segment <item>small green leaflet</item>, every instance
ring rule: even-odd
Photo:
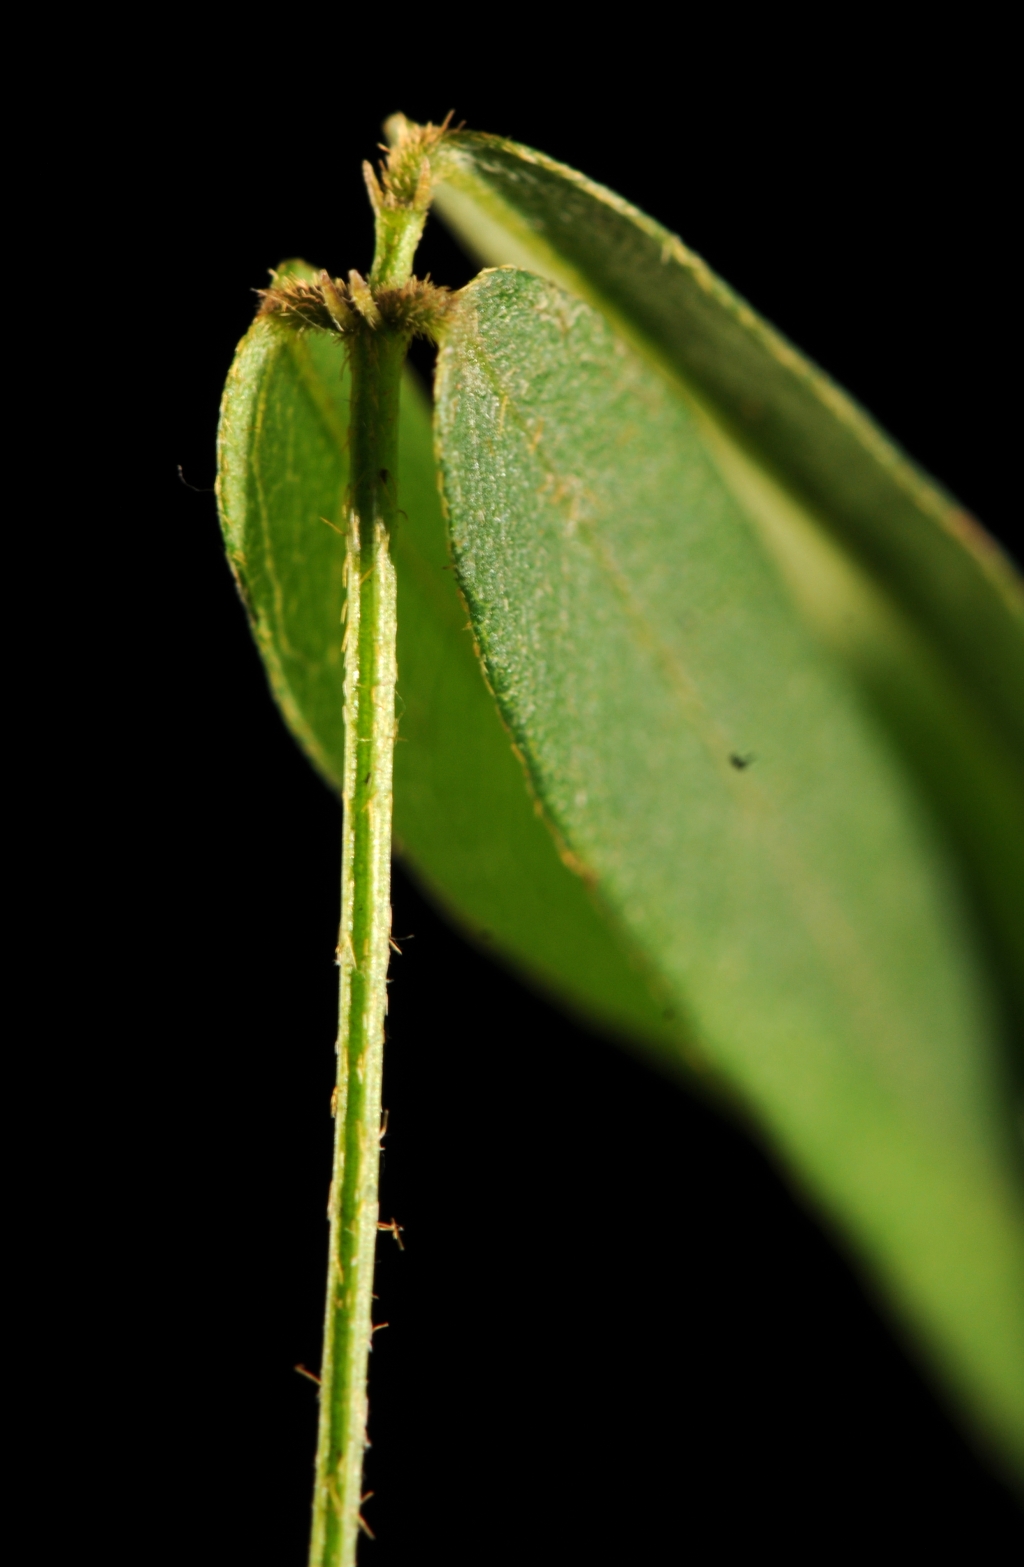
[[[394,768],[395,844],[434,898],[467,932],[590,1020],[678,1057],[678,1033],[608,929],[585,886],[564,866],[524,787],[522,773],[480,672],[463,604],[454,583],[438,493],[428,405],[411,375],[402,398],[400,496],[404,517],[393,546],[398,582],[398,738]],[[264,318],[255,321],[239,348],[225,388],[219,436],[219,502],[226,547],[277,702],[289,727],[323,777],[339,791],[343,756],[341,618],[344,603],[342,521],[347,482],[347,377],[337,344],[313,333],[299,336]],[[281,268],[313,275],[312,269],[294,261]]]

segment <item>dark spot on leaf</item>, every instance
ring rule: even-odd
[[[743,755],[736,753],[731,753],[729,759],[732,766],[738,770],[744,770],[752,764],[755,759],[754,753]]]

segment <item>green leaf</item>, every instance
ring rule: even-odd
[[[675,236],[616,195],[541,154],[494,136],[460,131],[448,141],[448,173],[436,196],[436,207],[468,249],[486,264],[512,263],[554,280],[590,302],[643,358],[669,377],[699,425],[703,446],[780,569],[793,603],[816,638],[843,662],[918,781],[949,842],[981,928],[1017,1044],[1014,1074],[1019,1085],[1024,1062],[1024,611],[1020,579],[984,530],[901,453],[867,415],[764,321]]]
[[[524,787],[523,774],[482,677],[452,573],[437,488],[429,407],[411,375],[402,389],[399,492],[405,518],[392,547],[398,579],[398,743],[395,750],[394,815],[396,846],[434,897],[481,944],[496,949],[536,983],[605,1027],[678,1053],[678,1027],[669,1023],[635,966],[617,945],[580,880],[565,868]],[[342,352],[333,341],[313,333],[300,336],[262,317],[241,342],[225,388],[220,426],[218,494],[226,547],[277,702],[290,728],[323,777],[339,791],[343,757],[341,624],[344,546],[334,529],[342,526],[347,484],[347,376]],[[312,268],[294,261],[286,269],[312,277]]]
[[[886,1157],[858,1184],[856,1157],[844,1182],[819,1164],[741,1063],[734,1072],[700,1040],[804,1182],[840,1220],[980,1420],[1020,1457],[1021,1395],[1013,1300],[1019,1300],[1018,1170],[998,1115],[1008,1096],[997,1012],[1024,1018],[1024,808],[1021,803],[1022,615],[1019,585],[993,545],[838,390],[656,223],[573,172],[514,144],[461,132],[439,204],[459,235],[486,261],[517,262],[564,283],[596,307],[688,410],[719,480],[778,570],[777,585],[794,624],[860,711],[917,827],[954,929],[948,984],[974,998],[975,1022],[958,1036],[980,1084],[962,1097],[990,1170],[962,1188],[959,1231],[939,1196],[959,1188],[963,1135],[928,1200],[938,1134],[914,1131],[916,1110],[893,1123],[851,1089],[842,1115],[862,1154],[878,1141]],[[443,566],[424,408],[410,392],[403,421],[403,501],[410,518],[398,541],[402,739],[396,755],[396,828],[406,854],[439,900],[479,939],[491,941],[532,977],[602,1022],[683,1055],[701,1020],[687,995],[688,1027],[664,1016],[681,1005],[635,932],[605,924],[568,862],[595,876],[563,829],[559,861],[522,788],[521,773],[474,666],[461,606]],[[308,338],[294,352],[258,325],[244,343],[224,400],[222,509],[272,682],[292,727],[327,777],[340,755],[339,598],[328,555],[311,538],[312,519],[344,491],[344,399],[332,346]],[[884,1175],[896,1184],[880,1198],[871,1181]],[[801,1097],[801,1068],[782,1093]],[[966,1218],[976,1198],[989,1221]],[[1013,1065],[1013,1091],[1020,1095],[1020,1055]],[[302,556],[317,569],[291,572]]]
[[[607,318],[553,284],[510,268],[484,275],[465,290],[439,356],[436,422],[453,549],[490,683],[554,833],[606,909],[610,925],[655,976],[716,1072],[752,1111],[788,1167],[841,1227],[975,1418],[1019,1464],[1024,1462],[1024,1205],[988,958],[964,884],[931,808],[849,661],[828,652],[747,491],[779,484],[744,452],[740,479],[707,415],[662,367],[611,332]],[[930,669],[936,703],[957,705],[927,626],[876,591],[865,614],[892,615]],[[791,526],[812,530],[805,549],[820,582],[847,607],[851,567],[804,511]]]

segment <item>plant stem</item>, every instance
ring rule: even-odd
[[[356,1559],[367,1413],[366,1381],[377,1226],[383,1035],[390,933],[390,873],[396,661],[396,585],[388,538],[396,517],[399,389],[407,338],[366,327],[351,339],[351,502],[347,538],[347,621],[345,633],[345,744],[342,907],[338,955],[340,986],[334,1165],[329,1204],[330,1240],[313,1529],[309,1567],[352,1567]]]
[[[388,547],[397,516],[398,421],[401,374],[410,336],[427,322],[408,307],[418,298],[422,308],[424,285],[403,296],[429,204],[433,177],[430,159],[444,137],[444,128],[403,126],[379,182],[369,164],[363,167],[375,215],[376,247],[369,283],[351,271],[347,288],[321,273],[320,304],[347,342],[351,369],[349,448],[351,501],[346,532],[346,565],[342,902],[337,958],[340,971],[334,1164],[329,1199],[330,1238],[310,1567],[354,1567],[361,1520],[362,1475],[367,1419],[367,1364],[372,1334],[372,1291],[377,1235],[384,1021],[391,926],[390,877],[396,662],[396,578]],[[300,296],[275,291],[278,309],[327,330],[323,317],[309,319],[313,290]]]

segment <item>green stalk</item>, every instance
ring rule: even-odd
[[[408,281],[429,198],[427,152],[437,142],[419,132],[396,171],[413,194],[392,188],[393,156],[383,193],[371,173],[368,180],[377,220],[376,256],[368,285],[353,272],[346,301],[327,279],[324,297],[345,326],[351,370],[349,449],[351,498],[346,537],[345,732],[341,925],[337,955],[340,975],[334,1165],[329,1201],[330,1242],[310,1567],[354,1567],[359,1531],[366,1528],[360,1513],[367,1416],[367,1365],[372,1333],[372,1289],[377,1236],[383,1042],[391,920],[390,875],[396,662],[396,578],[388,547],[397,515],[398,419],[402,367],[413,326],[385,320],[375,302],[381,290],[399,290]]]
[[[367,1413],[366,1384],[377,1224],[383,1039],[390,932],[390,873],[396,661],[396,583],[388,539],[395,520],[399,390],[407,339],[366,327],[351,339],[351,504],[347,541],[347,621],[345,633],[345,764],[343,800],[342,908],[338,952],[340,983],[334,1166],[329,1204],[330,1238],[311,1567],[349,1567],[356,1559]]]

